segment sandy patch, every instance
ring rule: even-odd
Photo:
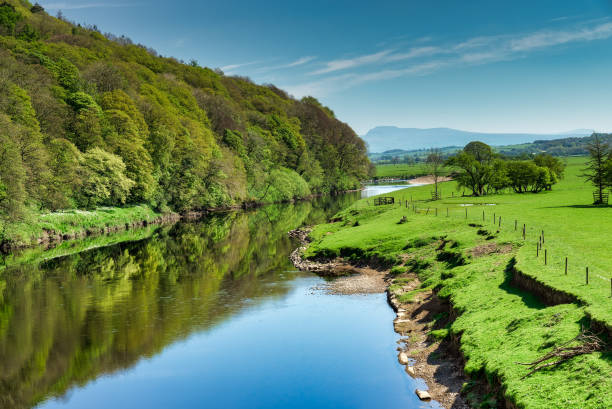
[[[330,293],[337,294],[363,294],[384,293],[388,285],[386,278],[388,271],[381,271],[369,268],[359,268],[344,265],[335,267],[340,271],[344,270],[344,272],[351,275],[336,278],[328,282],[325,287]]]
[[[430,184],[434,184],[434,180],[433,176],[429,175],[425,176],[414,178],[407,181],[411,184],[418,184],[423,185]],[[444,176],[443,178],[442,176],[438,178],[438,182],[444,182],[452,180],[452,178]]]

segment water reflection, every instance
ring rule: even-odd
[[[376,195],[387,194],[399,190],[412,187],[422,186],[422,184],[410,184],[406,182],[405,184],[378,184],[366,185],[364,189],[361,192],[361,198],[368,198]]]
[[[290,268],[287,255],[294,245],[285,233],[305,223],[317,223],[357,199],[359,195],[346,195],[280,206],[269,206],[250,213],[239,212],[210,218],[196,223],[182,223],[175,226],[141,231],[133,234],[149,234],[149,238],[83,251],[75,246],[71,255],[46,260],[49,255],[36,249],[8,259],[0,277],[0,408],[29,408],[51,396],[61,396],[72,386],[83,385],[97,377],[130,367],[143,357],[152,357],[174,342],[194,332],[215,326],[247,305],[285,295],[289,287],[281,284],[291,276],[282,273]],[[70,246],[50,252],[71,253]],[[281,285],[269,286],[270,280]]]

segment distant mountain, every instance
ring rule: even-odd
[[[471,141],[478,140],[494,146],[528,143],[538,140],[548,140],[572,137],[582,137],[591,135],[594,130],[580,129],[565,132],[552,134],[494,133],[486,133],[465,131],[448,128],[432,128],[428,129],[410,128],[400,128],[392,126],[381,126],[372,129],[362,137],[368,145],[370,152],[383,152],[396,149],[407,150],[413,150],[424,149],[433,147],[437,148],[455,146],[463,146]]]

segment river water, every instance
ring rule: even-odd
[[[363,295],[329,295],[323,288],[324,280],[312,274],[295,271],[287,257],[297,244],[287,237],[287,232],[304,224],[320,223],[361,196],[356,193],[306,202],[264,207],[255,211],[218,215],[196,222],[157,227],[65,243],[50,251],[35,249],[3,259],[5,265],[0,271],[0,408],[320,408],[437,407],[436,403],[420,403],[413,390],[424,385],[406,375],[397,360],[398,335],[393,332],[393,313],[383,294]]]

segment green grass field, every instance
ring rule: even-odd
[[[426,165],[422,162],[417,164],[390,164],[376,165],[376,177],[381,178],[398,178],[407,179],[427,175],[428,173]],[[452,169],[446,168],[443,174],[448,175]]]
[[[520,408],[612,408],[612,357],[604,352],[584,355],[524,379],[526,368],[515,363],[531,361],[550,351],[555,346],[576,336],[582,324],[588,324],[591,317],[612,328],[612,302],[611,291],[612,263],[609,234],[612,230],[612,207],[591,206],[593,188],[579,177],[585,158],[571,158],[567,160],[566,178],[549,192],[520,194],[508,193],[479,198],[459,197],[454,181],[442,184],[443,200],[429,202],[431,186],[409,188],[391,194],[404,205],[372,206],[372,200],[362,200],[340,213],[341,222],[317,226],[312,234],[313,242],[305,254],[311,257],[340,255],[347,258],[378,260],[395,266],[395,271],[409,269],[418,273],[424,286],[436,288],[440,296],[449,298],[459,315],[449,330],[461,338],[461,349],[466,358],[466,373],[497,381],[503,386],[505,396]],[[514,260],[518,270],[549,286],[575,296],[580,302],[546,307],[531,294],[512,287],[506,271]],[[471,256],[473,247],[492,244],[499,246],[511,244],[513,250],[506,254],[495,253],[480,257]],[[536,246],[542,231],[546,234],[542,253],[536,257]],[[441,236],[450,240],[443,253],[435,250]],[[415,202],[417,212],[404,202],[411,196]],[[466,265],[453,264],[449,260],[466,259]],[[585,272],[587,265],[590,271],[590,283],[586,285]],[[565,256],[569,261],[568,275],[564,274]],[[521,227],[526,224],[526,240],[522,240]],[[544,250],[549,254],[546,266],[542,254]],[[403,215],[407,217],[407,223],[397,224]],[[404,262],[406,255],[411,255],[410,262]],[[469,227],[478,223],[483,227]]]

